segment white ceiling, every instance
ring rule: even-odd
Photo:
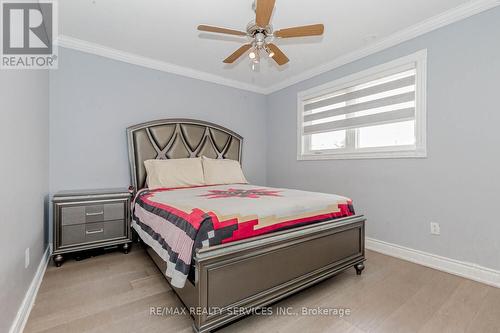
[[[253,0],[84,0],[59,0],[59,33],[72,39],[76,39],[178,66],[207,73],[263,89],[278,85],[283,81],[382,40],[402,30],[470,1],[466,0],[277,0],[272,20],[275,29],[308,24],[321,23],[325,24],[325,34],[321,37],[299,38],[275,41],[290,59],[290,63],[280,68],[272,61],[263,58],[259,71],[252,72],[247,56],[232,65],[223,64],[222,60],[244,43],[247,38],[201,33],[196,30],[197,24],[207,24],[243,30],[255,15],[251,7]]]

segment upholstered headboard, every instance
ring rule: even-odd
[[[146,181],[146,172],[143,161],[150,159],[162,159],[191,158],[203,156],[214,158],[222,158],[236,160],[241,162],[241,156],[243,137],[221,126],[211,123],[197,120],[185,119],[165,119],[153,121],[132,126],[127,129],[128,146],[131,175],[131,181],[136,191],[145,187]]]

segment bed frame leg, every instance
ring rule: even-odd
[[[361,275],[362,271],[364,270],[365,266],[363,263],[359,263],[354,266],[354,267],[356,271],[357,276],[358,275]]]
[[[132,231],[132,242],[135,243],[140,243],[140,238],[135,230],[132,227],[131,233]]]

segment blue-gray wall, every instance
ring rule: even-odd
[[[59,190],[129,186],[130,184],[125,130],[128,126],[147,121],[164,118],[191,118],[214,122],[235,131],[244,137],[243,168],[249,180],[254,183],[266,184],[266,96],[150,69],[62,48],[59,53],[59,70],[51,71],[50,80],[50,186],[51,194]]]
[[[353,199],[358,212],[367,215],[367,236],[408,247],[493,268],[500,269],[500,223],[495,211],[500,198],[500,137],[498,128],[500,121],[499,95],[500,91],[500,7],[451,25],[274,93],[268,97],[268,185],[288,187],[348,195]],[[298,92],[409,54],[424,48],[428,49],[428,112],[428,159],[384,159],[309,161],[296,161],[296,100]],[[441,223],[441,236],[430,236],[429,221]]]
[[[0,123],[2,128],[0,132],[0,149],[1,153],[0,172],[0,182],[2,186],[0,193],[0,221],[2,237],[0,243],[0,332],[8,332],[17,312],[34,277],[46,247],[47,222],[44,202],[48,196],[49,152],[49,101],[48,96],[49,76],[47,70],[0,70]],[[30,248],[30,265],[25,269],[25,248]]]

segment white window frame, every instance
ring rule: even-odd
[[[297,98],[297,160],[349,159],[390,158],[427,158],[426,129],[426,102],[427,50],[425,49],[412,54],[339,79],[298,93]],[[348,142],[353,142],[356,138],[352,131],[348,131],[347,136],[346,148],[316,151],[312,152],[308,149],[303,132],[303,123],[304,101],[312,99],[360,84],[390,75],[403,70],[414,63],[416,70],[416,80],[415,87],[416,91],[415,102],[415,133],[416,141],[415,145],[405,146],[396,146],[365,148],[354,148]]]

